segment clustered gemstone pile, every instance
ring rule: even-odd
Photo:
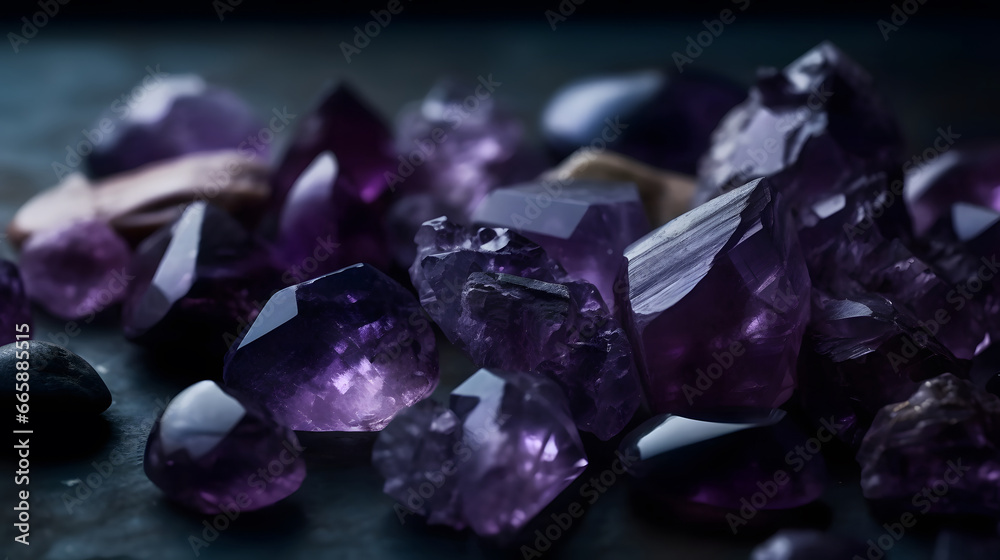
[[[646,498],[662,504],[715,510],[735,530],[751,521],[744,509],[769,512],[800,508],[821,498],[828,474],[821,446],[836,437],[856,451],[866,498],[904,509],[920,490],[947,483],[948,497],[934,502],[934,513],[1000,515],[1000,347],[990,345],[1000,333],[1000,148],[955,149],[904,175],[904,146],[898,126],[865,70],[826,42],[782,69],[765,69],[748,94],[720,79],[640,72],[583,80],[557,93],[544,112],[543,135],[551,154],[588,158],[587,147],[622,151],[623,167],[650,165],[698,175],[691,210],[651,231],[644,194],[621,171],[544,173],[545,157],[525,143],[522,125],[493,98],[448,81],[402,113],[395,131],[346,85],[329,90],[295,125],[287,148],[272,167],[270,200],[255,211],[231,215],[206,196],[189,204],[177,220],[130,248],[120,236],[121,222],[89,221],[31,237],[23,247],[21,269],[0,261],[1,334],[29,319],[28,297],[62,318],[84,317],[122,301],[124,335],[153,352],[196,351],[219,365],[224,386],[203,380],[176,396],[148,437],[145,472],[171,499],[207,513],[264,507],[294,493],[305,477],[305,461],[293,431],[379,431],[372,458],[400,515],[418,513],[430,522],[500,538],[515,535],[588,468],[587,448],[614,450]],[[141,107],[119,137],[89,159],[93,179],[211,150],[242,150],[249,163],[267,155],[266,146],[247,150],[238,131],[257,130],[247,107],[234,95],[187,76]],[[480,369],[451,391],[448,406],[429,398],[440,382],[436,328]],[[781,533],[755,552],[834,549],[855,550],[855,543],[813,533]]]

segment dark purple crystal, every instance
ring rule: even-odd
[[[941,219],[946,217],[955,203],[965,203],[994,210],[1000,210],[997,190],[1000,185],[1000,145],[982,145],[972,148],[952,148],[911,170],[906,177],[905,197],[913,220],[913,226],[917,235],[923,235]]]
[[[31,336],[32,323],[30,303],[26,294],[23,282],[17,266],[9,261],[0,259],[0,346],[15,342],[17,334],[24,329],[19,325],[27,325],[28,330],[22,333]]]
[[[368,264],[359,264],[280,291],[271,298],[246,333],[226,356],[224,375],[226,386],[262,405],[296,431],[374,431],[382,429],[400,410],[428,396],[438,383],[438,358],[433,330],[415,297],[403,287]]]
[[[169,499],[206,514],[241,512],[256,510],[284,499],[299,488],[306,475],[306,467],[301,448],[294,432],[276,422],[269,413],[228,393],[211,381],[202,381],[185,389],[171,401],[152,429],[146,445],[144,467],[147,477],[163,491]]]

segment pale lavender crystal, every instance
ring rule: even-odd
[[[967,381],[946,374],[924,382],[906,401],[886,406],[879,412],[856,457],[862,468],[861,485],[866,498],[908,509],[915,507],[922,513],[998,515],[1000,509],[1000,398],[980,390]]]
[[[124,273],[130,259],[130,250],[126,242],[105,223],[97,221],[75,223],[66,227],[33,235],[22,248],[21,269],[29,297],[55,316],[69,320],[82,318],[99,312],[121,301],[132,278]]]
[[[102,177],[130,170],[146,164],[190,153],[228,149],[237,150],[247,158],[267,159],[274,132],[265,127],[248,104],[233,92],[223,88],[207,85],[200,77],[192,75],[170,76],[156,72],[134,89],[128,103],[116,102],[90,132],[88,139],[93,145],[93,151],[86,160],[90,174],[95,177]],[[279,112],[274,125],[284,127],[290,119]]]
[[[147,440],[144,462],[146,476],[163,491],[169,499],[206,514],[241,512],[256,510],[284,499],[299,488],[306,475],[306,467],[301,448],[294,432],[276,421],[268,412],[227,392],[211,381],[202,381],[185,389],[172,400],[154,426]]]
[[[939,220],[948,216],[953,204],[965,203],[1000,211],[1000,145],[990,144],[967,148],[952,148],[917,167],[912,168],[906,177],[905,196],[917,235],[924,235]],[[950,129],[945,133],[950,134]]]
[[[475,272],[468,277],[462,295],[462,311],[458,323],[456,344],[467,352],[478,366],[508,370],[536,372],[552,378],[565,391],[578,429],[591,432],[605,440],[617,435],[631,419],[641,401],[641,390],[628,339],[616,320],[612,317],[593,285],[583,282],[557,284],[504,274]]]
[[[438,358],[433,330],[412,293],[368,264],[359,264],[280,291],[269,300],[241,340],[227,353],[223,375],[227,387],[262,405],[295,430],[307,431],[379,431],[402,409],[428,396],[438,383]]]
[[[6,260],[0,259],[0,345],[5,345],[17,341],[16,336],[19,332],[19,325],[27,325],[29,331],[23,334],[31,335],[31,328],[32,324],[30,303],[25,291],[24,283],[16,265]]]
[[[466,279],[474,272],[489,272],[502,273],[549,282],[557,282],[566,279],[566,272],[537,244],[508,229],[502,228],[468,228],[453,223],[442,217],[424,223],[416,235],[417,256],[409,271],[411,280],[418,293],[421,304],[452,342],[459,340],[457,323],[461,312],[461,299]]]
[[[627,183],[569,180],[531,183],[493,191],[480,204],[473,217],[474,223],[510,228],[537,243],[564,267],[571,278],[587,281],[596,286],[609,307],[614,305],[614,282],[626,246],[648,233],[650,228],[635,185]]]
[[[632,343],[651,407],[658,412],[676,412],[701,407],[738,406],[776,407],[789,398],[795,386],[796,358],[809,315],[810,282],[795,231],[766,180],[757,180],[713,200],[677,218],[632,244],[627,250],[618,281],[628,289],[617,294],[617,305]]]
[[[408,510],[428,516],[428,522],[445,524],[458,529],[470,527],[481,536],[509,536],[525,525],[583,472],[587,464],[585,452],[562,392],[551,380],[533,374],[481,369],[452,392],[450,408],[431,403],[422,403],[401,413],[379,436],[373,451],[373,464],[386,479],[385,492],[399,501],[396,507],[397,515]]]

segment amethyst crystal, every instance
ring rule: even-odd
[[[0,259],[0,346],[17,341],[16,336],[24,329],[19,325],[27,325],[28,330],[23,333],[34,339],[31,330],[32,325],[30,304],[26,294],[23,282],[16,265],[8,261]]]
[[[970,366],[966,361],[958,359],[905,310],[901,310],[886,298],[873,294],[852,296],[848,299],[835,299],[814,291],[812,317],[803,342],[798,368],[800,388],[804,409],[815,419],[834,417],[844,428],[836,435],[847,442],[857,447],[878,411],[886,405],[904,400],[917,389],[922,381],[947,373],[966,377]]]
[[[689,416],[659,415],[644,423],[623,440],[619,450],[628,463],[627,468],[646,497],[669,504],[687,502],[733,511],[742,509],[773,510],[796,508],[812,502],[822,494],[826,479],[826,466],[818,448],[840,428],[831,420],[815,438],[807,438],[780,409],[718,409]],[[734,531],[749,521],[744,514],[729,513],[724,516]]]
[[[789,398],[795,386],[796,360],[808,317],[810,282],[796,236],[779,200],[774,198],[766,180],[756,180],[682,215],[628,247],[618,281],[628,290],[616,294],[625,327],[629,333],[650,404],[655,412],[674,412],[702,407],[739,406],[776,407]]]
[[[297,431],[373,431],[380,430],[402,409],[428,396],[438,383],[438,360],[434,334],[418,302],[409,291],[368,264],[359,264],[280,291],[271,298],[239,342],[226,355],[224,377],[227,387],[261,404]]]
[[[746,92],[742,88],[718,78],[691,72],[673,75],[657,70],[645,70],[613,75],[589,77],[568,84],[555,93],[545,109],[542,118],[543,136],[552,151],[560,160],[581,147],[608,148],[657,167],[693,174],[698,160],[708,148],[710,135],[727,112],[746,98]]]
[[[123,305],[123,325],[126,337],[143,345],[174,352],[179,348],[207,353],[211,357],[221,357],[244,325],[253,320],[264,301],[280,284],[279,274],[265,248],[229,215],[214,206],[199,202],[189,206],[175,224],[162,229],[145,240],[137,249],[126,274],[133,277]]]
[[[751,554],[750,560],[846,560],[856,557],[865,558],[867,551],[865,545],[859,541],[811,529],[782,529],[768,540],[754,548]]]
[[[481,369],[452,392],[450,408],[427,401],[403,412],[380,434],[373,451],[373,464],[386,479],[385,492],[399,501],[395,509],[401,519],[411,512],[427,516],[429,523],[445,524],[458,529],[468,526],[481,536],[508,536],[526,524],[582,473],[588,462],[562,391],[548,379],[536,375]]]
[[[571,278],[584,280],[596,285],[608,306],[614,305],[614,283],[624,250],[631,243],[650,231],[637,189],[634,184],[571,180],[556,182],[539,182],[493,191],[476,210],[473,220],[480,224],[510,228],[537,243],[563,266]]]
[[[579,429],[591,432],[605,440],[617,435],[631,419],[641,400],[641,390],[626,334],[613,318],[593,285],[583,282],[556,284],[504,274],[475,272],[468,277],[462,295],[462,313],[458,323],[456,344],[467,352],[476,364],[484,367],[541,373],[555,380],[568,396],[571,411]]]
[[[238,149],[245,157],[266,159],[273,132],[263,127],[250,106],[233,92],[222,88],[207,85],[200,77],[192,75],[167,76],[157,71],[135,88],[128,104],[116,103],[95,127],[87,138],[94,146],[86,162],[92,177],[102,177],[134,169],[146,164],[195,152],[229,149]],[[282,128],[287,119],[278,113]]]
[[[417,256],[409,271],[412,282],[417,290],[421,304],[452,342],[459,339],[457,322],[461,314],[462,296],[466,279],[474,272],[491,272],[509,274],[549,282],[557,282],[566,279],[565,271],[536,244],[509,229],[499,228],[466,228],[452,223],[443,217],[423,223],[416,236]]]
[[[997,515],[1000,511],[1000,404],[1000,398],[981,391],[968,382],[948,373],[923,383],[908,400],[883,407],[876,417],[860,448],[857,459],[862,468],[861,485],[866,498],[905,508],[916,507],[922,513]]]
[[[496,85],[489,79],[481,78],[481,83],[469,88],[460,87],[455,83],[441,83],[432,89],[424,100],[406,107],[399,115],[396,128],[398,160],[389,183],[393,187],[414,177],[425,183],[430,192],[446,207],[448,217],[465,223],[484,195],[497,186],[527,179],[543,171],[543,162],[536,160],[523,144],[524,131],[521,122],[505,111],[491,95]]]
[[[298,489],[306,475],[306,466],[301,454],[302,450],[293,431],[277,423],[269,413],[228,393],[211,381],[201,381],[185,389],[171,401],[152,429],[146,444],[144,467],[147,477],[172,500],[206,514],[250,511],[262,508],[284,499]]]
[[[124,299],[126,290],[132,279],[124,274],[130,258],[130,250],[126,242],[105,223],[98,221],[76,223],[59,229],[33,235],[22,248],[21,267],[29,297],[55,316],[69,320],[82,318],[99,312]]]
[[[372,203],[388,189],[388,176],[397,168],[393,156],[392,134],[383,120],[346,84],[341,84],[325,94],[316,108],[302,117],[289,146],[282,158],[273,178],[275,206],[280,205],[302,175],[323,152],[333,152],[338,162],[338,183],[346,193],[365,203]]]
[[[940,219],[946,217],[953,204],[962,202],[995,210],[1000,210],[997,187],[1000,183],[1000,145],[984,145],[969,149],[954,148],[910,170],[906,178],[905,196],[913,221],[914,229],[917,235],[924,235]]]

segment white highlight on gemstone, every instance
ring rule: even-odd
[[[177,98],[198,95],[206,91],[207,85],[201,77],[194,75],[182,75],[164,78],[160,83],[145,88],[140,101],[131,106],[130,119],[137,123],[152,123],[162,119],[168,112]]]
[[[191,458],[196,460],[204,456],[217,446],[242,419],[246,412],[242,404],[224,391],[215,382],[206,380],[197,383],[184,390],[171,401],[159,422],[159,433],[165,455],[169,455],[183,449],[187,451]]]

